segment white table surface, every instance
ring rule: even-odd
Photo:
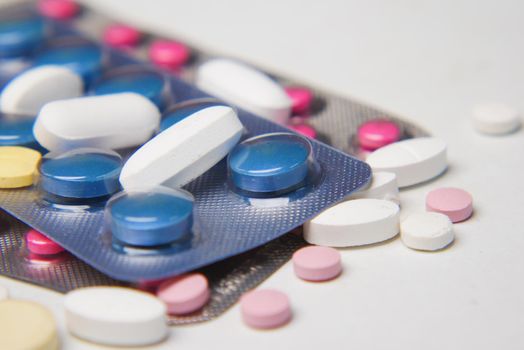
[[[169,339],[154,349],[283,349],[495,349],[524,349],[524,150],[524,131],[505,137],[480,136],[471,128],[468,120],[471,108],[476,102],[505,102],[524,112],[524,22],[522,18],[524,1],[466,1],[376,0],[306,1],[294,0],[254,1],[84,0],[122,20],[167,35],[171,34],[217,52],[243,58],[247,61],[344,95],[355,97],[410,119],[449,143],[450,170],[435,182],[400,193],[404,213],[423,209],[425,193],[439,186],[457,186],[471,191],[475,201],[475,215],[469,221],[455,225],[457,241],[449,248],[439,253],[425,253],[409,250],[399,240],[368,247],[341,250],[345,271],[336,281],[319,284],[306,283],[296,278],[289,263],[265,282],[262,287],[275,287],[287,293],[293,303],[294,319],[287,327],[273,331],[255,331],[242,324],[237,304],[217,320],[193,326],[173,327]],[[65,327],[60,294],[6,278],[0,278],[0,284],[7,286],[12,297],[39,301],[54,310],[59,324],[64,349],[95,349],[102,348],[68,336]]]

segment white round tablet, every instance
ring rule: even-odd
[[[399,204],[399,191],[396,179],[395,173],[389,172],[382,172],[374,172],[373,175],[372,180],[368,188],[362,190],[350,195],[348,199],[370,198],[381,199],[389,200]]]
[[[120,181],[125,190],[129,189],[147,186],[164,185],[170,187],[181,187],[201,175],[225,157],[238,142],[242,135],[243,127],[233,108],[226,106],[213,106],[202,109],[178,122],[162,132],[145,144],[132,155],[125,164],[120,175]]]
[[[365,245],[380,242],[391,238],[399,233],[399,206],[391,201],[376,199],[356,199],[340,203],[326,210],[308,222],[304,226],[304,238],[309,243],[323,246],[340,247],[344,247]]]
[[[442,140],[437,138],[427,137],[410,139],[390,144],[375,151],[367,157],[366,162],[370,165],[374,172],[384,171],[395,173],[398,185],[400,188],[421,183],[431,179],[441,174],[447,167],[447,144]]]
[[[158,109],[148,98],[136,93],[119,93],[107,95],[77,98],[52,102],[45,105],[41,110],[34,125],[33,132],[37,141],[49,151],[65,151],[76,148],[85,147],[107,149],[120,149],[139,145],[147,141],[160,125],[160,113]]]
[[[472,119],[473,125],[477,131],[485,134],[494,135],[508,134],[518,129],[521,124],[521,119],[519,113],[515,110],[503,104],[485,104],[474,107],[472,114]]]
[[[412,214],[403,220],[400,225],[401,229],[401,238],[403,242],[407,247],[418,250],[432,251],[441,249],[449,245],[454,240],[454,236],[452,224],[448,216],[440,213],[432,212],[421,212]]]
[[[156,343],[164,339],[168,332],[165,316],[167,309],[165,304],[151,294],[127,288],[115,287],[89,287],[75,290],[66,294],[64,303],[67,326],[70,332],[77,337],[96,343],[117,346],[143,346]]]
[[[49,102],[59,100],[72,98],[81,96],[83,92],[83,82],[80,76],[69,69],[57,66],[40,66],[42,67],[33,68],[21,74],[12,80],[3,90],[0,96],[0,110],[5,113],[24,115],[36,116],[44,105]]]

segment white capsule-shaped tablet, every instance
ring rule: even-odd
[[[239,141],[243,131],[243,127],[233,108],[226,106],[213,106],[198,111],[178,122],[162,132],[148,142],[135,152],[124,165],[120,175],[120,182],[125,190],[145,186],[164,185],[170,187],[179,187],[184,185],[201,175],[224,158]]]
[[[399,204],[399,191],[396,179],[396,175],[391,172],[382,172],[374,172],[373,175],[372,180],[369,187],[360,191],[350,195],[348,199],[371,198],[389,200]]]
[[[440,213],[432,212],[422,212],[411,214],[401,222],[401,238],[403,242],[407,247],[418,250],[432,251],[441,249],[449,245],[454,239],[453,226],[448,216]]]
[[[159,126],[160,120],[160,113],[158,109],[150,100],[143,96],[135,93],[121,93],[109,95],[86,97],[57,101],[46,104],[41,110],[34,125],[33,132],[36,139],[41,145],[50,151],[63,151],[83,147],[88,147],[106,149],[120,149],[140,145],[147,141]]]
[[[367,199],[356,199],[340,203],[326,210],[308,222],[304,226],[304,237],[306,241],[312,244],[324,246],[341,247],[360,246],[384,241],[393,237],[399,233],[399,205],[387,200],[373,199],[365,198]]]
[[[3,90],[0,96],[0,110],[4,113],[8,113],[18,115],[28,115],[33,116],[37,115],[42,107],[49,102],[77,97],[81,96],[83,92],[83,82],[80,76],[69,69],[57,66],[40,66],[42,67],[33,68],[23,73],[12,80]]]
[[[144,346],[153,344],[162,340],[167,336],[168,330],[165,318],[167,310],[165,304],[151,294],[127,288],[115,287],[91,287],[78,289],[68,293],[65,297],[64,304],[67,327],[72,334],[80,338],[96,343],[115,346]]]
[[[518,112],[508,106],[501,104],[483,104],[475,107],[472,112],[472,122],[476,130],[482,133],[492,135],[501,135],[513,132],[519,128],[521,124],[521,119]]]
[[[290,115],[292,102],[285,90],[277,83],[263,73],[252,68],[246,65],[232,60],[224,59],[214,59],[203,64],[198,68],[196,76],[196,85],[204,91],[214,96],[248,111],[281,124],[285,123]]]
[[[447,167],[447,144],[442,140],[437,138],[427,137],[410,139],[394,143],[381,148],[373,152],[367,157],[366,162],[370,165],[374,172],[383,171],[396,173],[397,183],[400,188],[421,183],[431,179],[441,174]]]

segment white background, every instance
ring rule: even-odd
[[[241,324],[238,305],[217,320],[194,326],[174,327],[169,340],[154,349],[269,349],[495,349],[524,349],[524,131],[504,137],[481,136],[473,131],[468,120],[471,108],[477,102],[504,102],[524,112],[524,26],[522,1],[459,1],[383,0],[307,1],[301,0],[259,1],[84,0],[114,17],[166,35],[172,35],[217,52],[242,58],[249,62],[340,94],[358,98],[411,120],[449,143],[450,169],[446,175],[431,183],[401,193],[403,214],[424,209],[424,195],[431,189],[446,185],[461,187],[471,192],[475,201],[475,215],[469,221],[456,225],[456,243],[439,253],[425,253],[409,250],[398,240],[370,247],[342,250],[345,272],[335,281],[318,285],[297,280],[289,263],[262,285],[277,288],[291,296],[295,318],[287,327],[273,331],[254,331]],[[1,277],[0,284],[9,287],[12,297],[40,301],[55,311],[65,349],[89,349],[98,347],[66,335],[60,294]]]

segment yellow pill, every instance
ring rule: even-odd
[[[17,188],[29,186],[33,184],[34,177],[37,171],[38,165],[41,159],[41,154],[35,150],[23,147],[13,146],[0,147],[0,188]]]
[[[51,350],[55,350],[59,348],[59,344],[56,324],[53,316],[51,312],[39,304],[32,302],[16,300],[6,300],[0,302],[0,349],[14,349]]]

